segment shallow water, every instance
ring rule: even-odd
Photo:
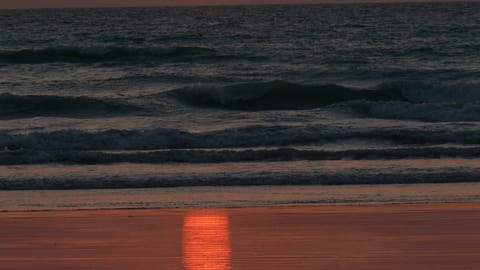
[[[222,186],[186,187],[123,189],[56,190],[38,190],[0,191],[0,212],[57,211],[99,209],[201,209],[242,208],[299,206],[370,205],[409,204],[480,202],[480,183],[446,183],[444,184],[404,184],[382,185],[317,185],[313,186],[297,185],[255,186]]]

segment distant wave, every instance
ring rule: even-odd
[[[75,130],[66,130],[42,133],[35,133],[14,135],[6,133],[0,133],[0,149],[16,150],[20,149],[43,150],[143,150],[191,148],[257,147],[262,146],[288,146],[297,144],[302,145],[316,143],[324,143],[352,139],[382,140],[391,141],[400,144],[430,144],[447,143],[480,144],[480,133],[477,126],[472,126],[448,124],[438,124],[438,125],[402,127],[382,127],[368,128],[343,127],[324,125],[302,126],[253,126],[200,133],[194,133],[173,129],[127,130],[110,130],[95,132],[90,132]]]
[[[149,163],[153,164],[176,163],[213,163],[236,162],[261,162],[284,161],[313,160],[362,160],[379,159],[383,160],[394,159],[405,159],[420,158],[424,159],[447,158],[477,158],[480,154],[480,147],[406,147],[379,149],[357,149],[333,151],[311,150],[303,150],[292,148],[264,149],[214,150],[210,149],[206,150],[185,150],[181,149],[141,152],[110,152],[88,151],[33,151],[29,150],[9,151],[0,151],[0,165],[19,165],[52,163],[67,164],[92,164],[90,165],[121,163]]]
[[[86,97],[50,96],[48,95],[24,95],[0,94],[0,119],[8,119],[29,117],[42,116],[58,116],[81,117],[99,115],[104,115],[121,114],[134,111],[140,108],[111,99],[105,99],[103,100]]]
[[[240,84],[223,87],[191,87],[173,90],[167,94],[184,102],[191,105],[205,107],[212,107],[230,109],[255,110],[284,109],[304,109],[320,107],[347,101],[352,100],[368,100],[375,101],[404,100],[404,98],[399,90],[394,88],[382,91],[360,89],[350,88],[334,84],[328,85],[305,85],[297,84],[281,81],[272,81],[274,82]]]
[[[199,56],[216,56],[216,50],[205,47],[197,47],[180,46],[176,47],[95,47],[68,47],[50,48],[32,49],[10,50],[0,50],[0,63],[39,63],[62,62],[92,62],[115,61],[120,61],[125,60],[138,62],[139,61],[153,61],[168,58],[177,58]]]

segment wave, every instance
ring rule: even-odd
[[[431,122],[450,122],[473,121],[480,121],[480,85],[475,83],[453,84],[447,84],[419,82],[395,82],[383,83],[375,88],[379,91],[400,91],[405,100],[401,101],[393,101],[379,102],[364,100],[353,100],[335,106],[349,108],[362,115],[378,118],[409,120],[417,120]]]
[[[160,60],[167,58],[174,58],[178,59],[199,56],[216,56],[216,50],[207,47],[183,46],[178,46],[176,47],[86,47],[67,47],[51,48],[33,49],[11,50],[4,50],[0,51],[0,63],[40,63],[63,62],[93,62],[116,61],[133,61],[138,62]]]
[[[281,81],[272,81],[274,82],[240,84],[223,87],[190,87],[173,90],[167,93],[168,96],[173,97],[190,105],[205,107],[212,107],[230,109],[253,110],[288,109],[304,109],[320,107],[347,101],[352,100],[369,100],[373,101],[404,100],[401,92],[394,88],[386,90],[380,91],[350,88],[334,84],[326,85],[305,85],[297,84]]]
[[[47,95],[16,95],[5,93],[7,94],[0,94],[0,119],[9,119],[30,117],[43,116],[56,116],[85,117],[95,115],[110,115],[127,113],[137,110],[141,108],[111,99],[106,99],[102,100],[85,97],[51,96]]]
[[[398,171],[373,170],[369,169],[363,170],[359,169],[340,172],[293,172],[284,174],[260,172],[243,174],[225,172],[220,174],[166,174],[112,175],[97,176],[93,175],[83,176],[45,177],[18,177],[11,179],[0,176],[0,190],[56,190],[89,189],[116,189],[139,188],[179,187],[202,186],[253,186],[276,185],[356,185],[379,184],[410,184],[433,183],[456,183],[477,182],[480,177],[480,170],[473,168],[456,168],[454,169],[441,169],[431,170],[425,169]]]
[[[316,108],[358,100],[377,102],[403,102],[413,104],[448,104],[452,105],[465,104],[472,104],[480,101],[480,85],[476,84],[448,85],[443,85],[435,83],[417,82],[395,82],[383,83],[369,89],[350,87],[335,84],[317,85],[306,85],[291,83],[283,81],[274,81],[270,82],[237,84],[222,87],[210,86],[199,86],[176,89],[165,94],[189,105],[203,107],[244,110],[300,109]]]
[[[378,118],[409,120],[416,120],[430,122],[480,121],[480,85],[472,83],[458,84],[454,85],[422,82],[407,82],[409,81],[383,83],[369,89],[356,88],[333,84],[323,85],[303,85],[280,81],[271,82],[236,84],[222,87],[208,86],[200,86],[177,89],[161,94],[160,98],[169,97],[191,106],[239,110],[314,109],[312,108],[329,107],[335,109],[346,109],[362,116]]]
[[[0,152],[0,165],[26,165],[52,163],[63,164],[75,164],[92,165],[122,163],[148,163],[153,164],[176,163],[211,163],[240,162],[264,162],[310,160],[372,160],[407,159],[420,158],[424,159],[447,158],[477,158],[480,154],[480,147],[404,147],[400,148],[374,149],[357,149],[334,151],[310,150],[300,150],[295,148],[231,150],[193,150],[187,149],[141,152],[120,152],[78,151],[37,151],[25,150]]]
[[[39,150],[141,150],[203,148],[251,147],[270,146],[283,146],[330,143],[337,141],[356,139],[389,141],[398,144],[438,144],[445,143],[480,144],[480,134],[476,125],[432,124],[427,126],[391,127],[363,127],[318,125],[304,126],[252,126],[199,133],[195,133],[173,129],[129,130],[110,130],[94,132],[89,132],[77,130],[67,130],[39,133],[20,134],[14,135],[6,133],[0,133],[0,149],[15,150],[24,149]]]
[[[480,104],[473,104],[469,103],[463,104],[452,104],[430,103],[413,104],[411,103],[394,101],[386,102],[352,101],[336,106],[339,107],[345,107],[352,110],[357,113],[370,117],[391,119],[408,120],[417,120],[429,122],[451,122],[474,121],[480,121]]]
[[[411,103],[465,103],[480,102],[480,84],[476,83],[446,83],[422,81],[394,81],[392,82],[385,82],[375,87],[376,90],[381,91],[393,91],[400,92],[402,97],[407,101]]]

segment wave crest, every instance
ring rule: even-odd
[[[480,84],[474,83],[468,83],[456,84],[433,82],[403,81],[396,81],[379,84],[376,88],[379,91],[395,91],[400,92],[403,97],[409,102],[414,103],[471,103],[480,101]]]
[[[313,108],[330,105],[351,100],[367,100],[376,101],[403,100],[404,98],[399,90],[395,89],[380,91],[350,88],[343,86],[333,84],[325,85],[305,85],[297,84],[281,81],[272,81],[274,82],[240,84],[223,87],[189,87],[170,91],[167,94],[190,105],[205,107],[212,107],[228,109],[255,110],[284,109],[304,109]]]
[[[200,86],[177,89],[160,95],[162,97],[166,95],[188,105],[202,107],[241,110],[309,109],[329,106],[338,109],[344,109],[367,117],[438,122],[480,121],[480,85],[469,83],[457,85],[408,81],[383,83],[369,89],[355,88],[335,84],[317,85],[304,85],[291,83],[283,81],[271,81],[273,82],[237,84],[222,87],[210,86]]]
[[[356,112],[369,117],[406,120],[417,120],[429,122],[450,122],[473,121],[480,121],[480,104],[451,104],[431,103],[411,104],[413,103],[395,101],[387,102],[351,101],[345,104],[339,105],[339,107],[346,107]]]
[[[260,162],[314,160],[379,160],[425,158],[431,159],[438,158],[476,158],[480,153],[480,147],[441,147],[437,146],[427,147],[405,147],[379,149],[354,149],[333,151],[323,150],[304,150],[292,148],[260,149],[240,149],[236,150],[226,149],[176,149],[140,152],[135,151],[117,152],[87,151],[37,151],[33,150],[5,151],[0,151],[0,164],[5,165],[43,164],[47,163],[68,164],[87,164],[92,165],[122,163],[145,163],[154,164],[177,163],[209,163],[244,162]]]
[[[0,176],[0,190],[41,190],[50,189],[54,190],[71,189],[104,189],[174,187],[213,186],[235,186],[290,185],[338,185],[383,184],[407,184],[476,182],[480,175],[480,170],[476,168],[448,168],[432,170],[427,169],[411,170],[391,170],[352,169],[340,172],[329,172],[293,171],[289,173],[280,173],[252,172],[247,174],[235,172],[223,172],[219,174],[181,174],[161,174],[163,173],[132,175],[117,174],[109,175],[78,175],[45,177],[23,176],[17,177],[13,180]]]
[[[12,135],[5,133],[0,133],[0,149],[64,150],[151,150],[160,149],[245,147],[300,145],[332,142],[353,139],[380,140],[389,141],[399,144],[430,144],[447,143],[480,144],[480,134],[477,126],[470,126],[450,124],[437,124],[426,127],[395,127],[357,128],[349,126],[333,126],[325,125],[303,126],[253,126],[200,133],[194,133],[173,129],[129,130],[110,130],[94,132],[89,132],[77,130],[66,130],[42,133],[36,133]]]

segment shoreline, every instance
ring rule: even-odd
[[[134,209],[191,209],[208,208],[212,209],[221,208],[288,207],[300,207],[350,205],[374,205],[440,203],[459,203],[480,202],[480,183],[445,183],[441,184],[406,184],[384,185],[304,186],[241,186],[193,187],[134,189],[69,190],[4,191],[0,191],[0,212],[19,212],[97,210]]]
[[[269,205],[263,206],[233,207],[196,207],[160,208],[114,208],[92,209],[84,209],[36,210],[14,211],[6,210],[0,211],[0,219],[2,215],[17,214],[21,215],[36,214],[45,214],[80,213],[90,213],[103,212],[107,213],[112,212],[124,213],[133,212],[170,212],[174,213],[178,212],[201,211],[230,211],[228,212],[250,211],[257,212],[255,211],[282,210],[293,210],[297,209],[316,210],[328,209],[329,208],[334,210],[341,209],[359,209],[363,208],[368,209],[373,209],[388,208],[410,210],[419,207],[423,209],[435,209],[448,208],[448,206],[471,206],[476,209],[480,209],[480,201],[468,201],[452,202],[405,202],[383,203],[344,204],[308,204],[286,205]]]
[[[177,208],[167,207],[139,208],[97,208],[75,209],[52,209],[30,210],[0,210],[0,219],[2,214],[14,214],[57,213],[71,213],[94,212],[108,212],[151,211],[184,212],[182,211],[208,211],[227,210],[225,211],[246,210],[278,210],[291,208],[293,209],[308,208],[316,208],[320,209],[325,208],[346,208],[369,207],[373,208],[390,207],[426,206],[434,206],[434,207],[443,205],[447,206],[452,205],[478,205],[480,209],[480,200],[473,200],[471,201],[466,201],[424,202],[393,202],[377,203],[379,202],[352,204],[344,203],[318,204],[306,204],[284,205],[271,205],[247,206],[213,207],[175,207]]]

